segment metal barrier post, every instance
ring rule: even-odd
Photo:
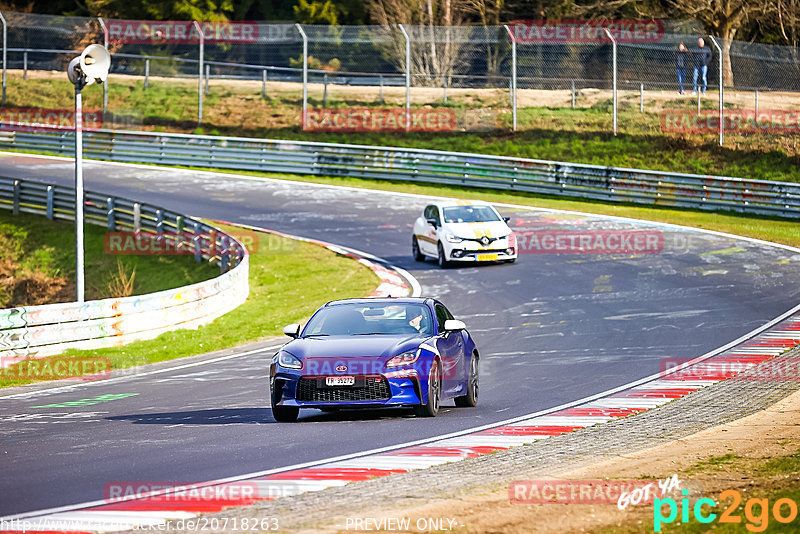
[[[303,41],[303,69],[302,73],[303,81],[302,117],[301,119],[302,129],[306,130],[307,120],[308,96],[308,43],[307,36],[302,27],[298,22],[295,25]]]
[[[148,56],[145,60],[145,78],[144,87],[145,91],[148,88],[149,84],[150,62],[150,58]]]
[[[697,93],[697,116],[700,116],[701,112],[701,91],[698,90]]]
[[[27,70],[28,58],[28,54],[27,49],[23,54],[23,80],[26,81],[27,79]]]
[[[604,28],[605,33],[612,42],[612,62],[613,76],[612,80],[613,94],[613,132],[616,137],[617,133],[617,43],[615,39],[608,28]]]
[[[443,103],[447,105],[447,85],[448,87],[447,80],[447,75],[443,76]]]
[[[205,95],[209,95],[209,87],[210,69],[210,65],[206,63],[205,68],[205,89],[204,91]]]
[[[193,21],[193,25],[198,33],[199,45],[199,57],[198,80],[198,126],[202,125],[203,109],[203,75],[204,53],[204,35],[201,27],[198,21]]]
[[[46,216],[49,220],[53,220],[54,216],[54,188],[51,184],[47,188]]]
[[[262,72],[262,99],[266,99],[266,93],[267,73],[267,69],[263,69]]]
[[[719,145],[722,146],[724,141],[724,96],[723,69],[723,56],[721,48],[713,36],[709,35],[710,39],[718,51],[719,57]]]
[[[2,35],[3,44],[2,57],[3,68],[2,79],[2,98],[1,103],[6,104],[7,71],[7,22],[1,11],[0,13],[0,20],[3,26]]]
[[[108,197],[107,202],[107,227],[108,231],[115,231],[116,227],[115,218],[115,199],[112,197]]]
[[[104,48],[108,51],[108,38],[109,34],[105,23],[102,17],[98,17],[99,24],[100,24],[103,32],[104,38]],[[108,100],[108,81],[106,78],[106,82],[103,85],[103,110],[104,114],[107,110]]]
[[[383,79],[383,74],[379,74],[379,82],[380,86],[379,93],[379,98],[380,104],[384,105],[383,86],[384,88]]]
[[[19,214],[20,202],[20,180],[14,180],[13,187],[13,193],[12,214],[17,215]]]
[[[324,91],[323,92],[323,108],[327,107],[328,87],[328,75],[326,72],[323,76]]]
[[[517,55],[516,40],[508,25],[504,25],[511,41],[512,49],[512,71],[511,75],[512,111],[512,125],[513,131],[517,131]]]
[[[410,38],[402,23],[398,25],[405,39],[405,76],[406,98],[406,131],[410,130],[411,122],[410,99],[411,73],[411,68],[410,59],[411,55],[410,48]]]

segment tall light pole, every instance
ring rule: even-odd
[[[98,44],[92,44],[87,47],[80,56],[70,61],[67,70],[68,78],[75,86],[75,193],[76,253],[76,302],[84,302],[84,242],[83,233],[84,197],[82,167],[82,98],[81,91],[84,87],[93,83],[102,83],[106,80],[110,64],[110,55],[104,47]]]

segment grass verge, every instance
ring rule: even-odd
[[[374,132],[336,133],[309,132],[300,130],[300,88],[299,84],[269,82],[266,99],[262,98],[260,82],[212,81],[210,93],[205,96],[203,126],[197,129],[197,84],[188,80],[152,79],[146,91],[142,78],[116,75],[110,79],[108,88],[110,112],[138,117],[133,125],[109,124],[105,126],[160,131],[393,146],[459,151],[670,171],[800,182],[800,141],[795,133],[728,134],[722,148],[715,133],[664,132],[659,113],[666,110],[693,110],[697,102],[660,91],[647,92],[645,113],[638,110],[638,94],[623,94],[619,106],[619,136],[612,135],[611,101],[605,96],[579,100],[580,109],[571,109],[564,99],[554,99],[557,91],[523,91],[516,132],[510,132],[511,113],[506,92],[489,89],[454,90],[449,108],[487,112],[496,118],[497,128],[483,132],[434,132],[396,133]],[[32,73],[26,82],[18,71],[9,72],[7,108],[10,113],[15,108],[72,109],[72,87],[61,73]],[[391,99],[379,105],[374,87],[333,87],[325,108],[400,107],[401,100]],[[414,107],[442,106],[439,92],[415,87]],[[102,109],[102,90],[92,87],[84,93],[84,109]],[[750,108],[752,95],[725,92],[731,109]],[[792,100],[798,97],[780,94],[762,104],[763,109],[800,105]],[[309,108],[323,107],[319,84],[311,84]],[[713,96],[703,101],[703,108],[713,109]]]
[[[151,340],[134,342],[121,347],[81,351],[71,349],[58,357],[63,358],[109,358],[113,369],[125,368],[220,350],[279,335],[283,325],[305,319],[322,304],[334,298],[358,297],[370,294],[378,283],[377,277],[363,265],[318,246],[271,235],[258,233],[273,244],[269,249],[252,254],[250,258],[250,295],[245,303],[211,323],[192,330],[179,330],[166,333]],[[15,378],[13,369],[0,378],[0,388],[33,382],[32,380]],[[235,233],[236,228],[226,225],[215,225]]]

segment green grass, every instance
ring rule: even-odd
[[[250,295],[245,303],[218,319],[195,330],[178,330],[163,334],[152,340],[134,342],[121,347],[85,351],[69,350],[60,357],[89,358],[108,357],[114,369],[135,366],[215,351],[279,335],[286,324],[301,321],[311,315],[321,304],[336,298],[358,297],[370,294],[378,284],[377,277],[363,265],[315,245],[297,242],[276,236],[267,236],[271,243],[281,243],[250,255]],[[5,387],[31,382],[6,377],[0,380],[0,385]],[[235,231],[231,226],[216,225],[224,229]]]
[[[44,216],[21,213],[15,216],[10,210],[0,209],[0,301],[0,308],[43,303],[30,301],[26,288],[35,285],[48,287],[58,301],[74,301],[75,259],[74,253],[75,233],[74,223],[57,220],[51,221]],[[195,262],[191,256],[118,256],[105,253],[103,241],[106,229],[92,225],[84,225],[86,300],[123,296],[114,290],[120,283],[120,271],[133,280],[130,294],[137,295],[178,287],[206,280],[219,274],[218,268]],[[13,284],[24,279],[32,280],[32,284]]]
[[[612,135],[610,101],[602,100],[582,109],[551,107],[520,107],[518,115],[518,132],[509,131],[511,117],[506,97],[471,96],[463,101],[452,100],[449,108],[491,109],[498,113],[499,129],[486,132],[383,133],[379,132],[351,133],[302,132],[300,128],[300,96],[295,89],[270,87],[267,100],[261,98],[260,83],[213,85],[204,100],[204,120],[200,131],[225,135],[438,149],[659,170],[800,182],[800,145],[795,134],[727,135],[725,147],[719,147],[716,134],[683,134],[662,132],[657,111],[663,109],[694,108],[691,99],[657,100],[647,105],[651,112],[639,113],[637,105],[624,99],[620,103],[618,136]],[[120,113],[134,112],[142,129],[191,133],[197,129],[197,84],[189,80],[153,80],[145,92],[142,79],[112,77],[109,86],[110,111]],[[33,79],[23,82],[18,72],[11,71],[8,82],[8,107],[73,108],[72,91],[69,83],[61,74],[51,79]],[[376,92],[364,88],[360,98],[329,98],[328,107],[376,107]],[[102,108],[102,89],[90,86],[84,93],[85,109]],[[309,107],[321,106],[321,101],[311,96]],[[705,99],[703,108],[713,107],[712,99]],[[395,101],[383,107],[398,107]]]

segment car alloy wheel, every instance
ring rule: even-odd
[[[270,396],[271,400],[271,405],[273,417],[276,422],[294,422],[297,420],[299,413],[299,407],[293,406],[282,406],[278,404],[280,402],[282,386],[276,386],[274,380],[271,384],[271,392]]]
[[[437,246],[438,254],[437,258],[439,267],[443,268],[447,268],[451,263],[446,259],[444,248],[440,242]]]
[[[419,246],[418,240],[416,236],[412,236],[412,255],[415,261],[420,261],[420,262],[425,260],[425,256],[421,252]]]
[[[479,385],[478,364],[478,357],[476,353],[474,353],[471,359],[470,370],[467,387],[467,391],[466,395],[460,396],[455,398],[455,404],[459,407],[476,407],[478,400]]]
[[[441,390],[441,377],[438,360],[434,360],[431,365],[428,380],[428,394],[426,403],[415,407],[415,413],[417,416],[430,417],[435,417],[438,413],[440,404]]]

